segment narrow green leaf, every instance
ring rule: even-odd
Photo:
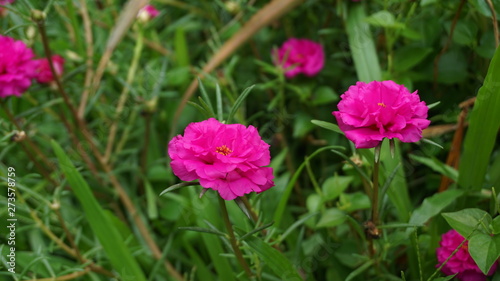
[[[464,237],[468,237],[476,230],[483,233],[490,234],[489,226],[492,221],[491,216],[486,212],[482,210],[475,208],[467,208],[457,212],[445,213],[442,214],[450,226],[458,232]]]
[[[500,48],[498,48],[491,62],[483,85],[479,90],[470,118],[467,132],[464,143],[464,149],[459,168],[459,185],[468,190],[479,190],[482,188],[490,158],[500,126]]]
[[[70,186],[73,190],[81,205],[88,221],[94,233],[99,240],[111,263],[119,275],[125,277],[140,281],[146,281],[145,276],[140,267],[125,244],[118,231],[108,219],[102,208],[93,195],[90,188],[58,143],[52,140],[51,144],[59,161],[59,165],[66,177]]]
[[[212,229],[205,228],[199,227],[180,227],[177,229],[182,230],[194,231],[196,232],[214,234],[220,236],[226,236],[226,234],[222,232]]]
[[[175,29],[175,37],[174,42],[175,54],[175,58],[178,66],[183,67],[189,66],[190,65],[189,60],[188,50],[186,38],[184,29],[181,27]]]
[[[350,273],[346,278],[345,281],[349,281],[354,279],[357,276],[366,270],[373,265],[374,261],[371,259],[359,267],[355,270]]]
[[[144,181],[146,193],[147,209],[148,217],[151,219],[157,219],[158,217],[157,200],[156,202],[157,198],[149,181],[146,180]]]
[[[366,21],[366,16],[363,5],[352,5],[348,13],[347,18],[346,26],[349,44],[357,75],[359,80],[364,82],[368,82],[376,80],[380,81],[382,78],[382,74],[374,42],[371,35],[369,25]]]
[[[173,191],[182,187],[189,186],[193,186],[198,185],[200,184],[196,181],[192,181],[190,182],[182,182],[171,186],[162,191],[159,195],[160,196],[161,196],[169,192]]]
[[[216,95],[217,113],[217,117],[220,122],[224,121],[223,120],[223,112],[222,97],[221,90],[219,84],[216,84]]]
[[[412,154],[410,154],[409,157],[414,160],[427,166],[433,170],[441,174],[446,176],[454,181],[457,181],[458,177],[458,171],[451,167],[439,161],[438,159],[434,158],[423,157]]]
[[[375,13],[366,18],[365,21],[375,26],[378,26],[386,28],[403,28],[405,24],[399,23],[397,22],[393,14],[388,11],[384,10]]]
[[[265,229],[268,228],[274,224],[274,222],[270,222],[255,229],[243,235],[239,238],[240,242],[241,240],[245,240],[248,237]]]
[[[200,90],[201,95],[203,99],[207,105],[211,110],[212,113],[215,112],[212,104],[208,94],[200,78],[198,78],[198,83]]]
[[[252,236],[249,236],[244,242],[261,258],[278,277],[282,280],[303,280],[294,267],[290,262],[282,253],[270,246],[260,239]]]
[[[318,120],[311,120],[312,123],[320,127],[336,132],[340,134],[344,135],[344,134],[337,125],[332,123]]]
[[[431,48],[426,48],[410,46],[406,46],[399,48],[395,51],[394,58],[394,70],[400,72],[406,71],[410,69],[418,64],[426,58],[434,50]]]
[[[500,236],[495,236],[493,237],[487,234],[481,233],[477,233],[469,239],[468,249],[471,256],[484,274],[487,275],[491,267],[496,261],[500,256],[500,248],[498,248],[500,245]]]
[[[426,223],[430,219],[438,214],[444,209],[457,200],[464,193],[462,190],[458,190],[447,190],[443,192],[434,194],[434,195],[425,199],[424,200],[420,207],[417,208],[410,217],[409,224],[415,224],[420,225]]]
[[[256,85],[253,85],[245,89],[241,95],[239,95],[230,111],[230,112],[227,118],[227,123],[230,124],[232,118],[236,113],[239,108],[242,104],[243,102],[249,94],[254,87]]]

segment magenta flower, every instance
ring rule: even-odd
[[[347,138],[355,143],[356,148],[371,148],[376,146],[385,138],[397,138],[404,142],[416,142],[422,138],[422,130],[428,127],[430,121],[426,119],[428,110],[425,102],[421,101],[416,91],[412,93],[402,85],[399,85],[392,81],[373,81],[369,83],[359,82],[355,85],[350,87],[341,97],[341,101],[338,104],[339,111],[331,112],[336,118],[340,128],[345,134]]]
[[[290,38],[276,51],[275,56],[275,64],[279,65],[285,69],[285,76],[288,78],[292,78],[301,73],[305,74],[307,76],[314,76],[324,67],[324,52],[322,46],[318,43],[305,39]]]
[[[13,3],[15,1],[13,0],[0,0],[0,5],[2,6],[6,6]],[[0,7],[0,17],[4,17],[7,13],[7,9],[3,8],[5,7]]]
[[[39,64],[37,68],[37,73],[36,80],[40,83],[49,83],[55,80],[54,79],[54,78],[50,68],[49,62],[47,58],[43,58],[38,60]],[[53,55],[52,60],[56,74],[60,77],[63,74],[64,70],[64,58],[58,55]]]
[[[144,6],[138,13],[137,17],[143,21],[146,22],[158,16],[160,12],[152,5],[151,5],[147,4],[149,5]]]
[[[178,135],[171,140],[168,146],[168,154],[172,160],[170,165],[175,175],[186,182],[198,179],[201,186],[217,190],[222,198],[226,200],[231,200],[253,191],[259,193],[274,186],[272,167],[262,167],[270,164],[270,156],[269,145],[263,141],[255,127],[251,126],[246,127],[240,124],[224,124],[212,118],[205,121],[189,124],[185,130],[184,136]]]
[[[468,252],[468,241],[466,241],[455,254],[448,261],[441,269],[442,272],[447,275],[452,275],[457,274],[456,277],[462,281],[485,281],[486,277],[479,268]],[[440,242],[440,246],[436,251],[438,263],[435,267],[439,267],[465,239],[456,230],[451,230],[444,234],[443,234]],[[495,262],[488,273],[488,276],[492,275],[497,269],[497,262]]]
[[[33,60],[34,55],[33,51],[29,48],[21,41],[16,41],[12,38],[0,35],[0,98],[4,98],[12,95],[19,96],[31,86],[32,79],[36,76],[36,70],[38,63],[37,61]]]

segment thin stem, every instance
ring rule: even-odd
[[[90,267],[85,267],[82,271],[78,271],[65,275],[62,276],[45,278],[28,280],[29,281],[63,281],[72,280],[85,275],[92,270],[91,269]]]
[[[219,195],[218,200],[219,198],[219,204],[221,209],[224,222],[226,227],[229,234],[230,242],[236,257],[241,266],[244,270],[248,277],[252,277],[253,275],[248,265],[245,260],[244,261],[243,255],[237,243],[234,232],[232,226],[232,225],[229,219],[228,212],[226,206],[225,200],[220,197]]]
[[[72,248],[74,249],[76,257],[81,263],[85,263],[78,248],[75,242],[72,234],[69,230],[60,211],[60,203],[58,202],[54,202],[51,207],[54,211],[55,212],[59,222],[64,231],[69,242]]]
[[[30,208],[21,193],[17,192],[17,197],[21,203],[25,205],[28,208],[30,215],[37,225],[42,231],[46,235],[57,245],[63,250],[72,256],[77,258],[77,250],[67,245],[58,237],[50,230],[38,216],[34,210]],[[91,260],[86,259],[83,256],[81,262],[85,263],[89,263],[89,267],[90,267],[92,271],[105,275],[109,277],[116,277],[113,273],[97,265]]]
[[[94,54],[92,28],[92,23],[91,23],[86,3],[86,0],[81,0],[80,3],[81,8],[80,10],[83,22],[85,34],[86,50],[86,72],[85,76],[84,89],[82,93],[78,110],[78,115],[80,118],[84,118],[85,108],[90,92],[92,84],[92,79],[94,75],[93,66],[93,58]]]
[[[106,162],[108,161],[111,154],[118,127],[118,121],[123,110],[128,97],[129,90],[134,79],[136,75],[138,65],[141,53],[144,45],[143,42],[143,34],[142,27],[139,26],[138,37],[136,43],[132,60],[127,76],[126,82],[124,87],[119,98],[114,119],[112,122],[109,135],[105,153],[104,156]]]
[[[25,139],[20,143],[23,149],[27,155],[35,165],[42,175],[55,186],[58,185],[56,181],[50,177],[50,172],[45,169],[46,167],[54,171],[54,167],[52,163],[48,161],[48,159],[46,156],[31,139],[26,132]],[[18,131],[23,131],[21,127],[17,122],[14,116],[7,106],[3,101],[2,106],[8,118],[15,127],[16,127]],[[33,154],[39,156],[43,163],[42,166],[33,156]],[[24,140],[28,146],[27,148],[24,144]],[[31,153],[30,150],[33,152],[35,153]]]
[[[371,219],[374,224],[377,225],[379,224],[379,210],[378,212],[379,206],[378,208],[379,202],[379,165],[380,161],[375,160],[373,168],[373,183],[372,204],[372,210]]]
[[[492,22],[494,31],[495,41],[495,46],[498,47],[499,45],[499,36],[498,24],[496,16],[496,13],[493,2],[490,0],[486,0],[492,14]]]

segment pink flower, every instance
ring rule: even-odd
[[[324,54],[322,46],[318,43],[305,39],[290,38],[277,51],[275,55],[276,62],[275,63],[281,66],[285,69],[285,76],[288,78],[292,78],[300,73],[302,73],[308,76],[314,76],[324,67]]]
[[[270,164],[270,156],[269,145],[262,140],[256,128],[252,126],[246,127],[240,124],[224,124],[212,118],[205,121],[189,124],[185,130],[184,136],[178,135],[171,140],[168,146],[168,154],[172,160],[170,165],[175,175],[185,181],[199,180],[201,186],[217,190],[222,198],[226,200],[231,200],[253,191],[258,193],[267,190],[274,185],[272,167],[262,167]]]
[[[425,102],[421,102],[417,92],[411,93],[403,85],[399,85],[392,81],[373,81],[369,83],[359,82],[355,85],[350,87],[341,97],[338,107],[339,111],[331,113],[336,117],[339,127],[345,134],[347,138],[355,143],[356,148],[371,148],[376,146],[385,138],[397,138],[404,142],[416,142],[422,138],[422,130],[428,127],[430,121],[426,119],[428,110]]]
[[[0,0],[0,5],[2,6],[6,6],[13,3],[15,1],[13,0]],[[3,8],[5,7],[0,7],[0,17],[4,17],[7,13],[7,9]]]
[[[138,13],[137,17],[143,21],[146,22],[158,16],[160,12],[152,5],[151,5],[147,4],[149,5],[144,6]]]
[[[36,75],[36,69],[38,62],[33,59],[34,55],[33,51],[29,48],[21,41],[16,41],[12,38],[0,35],[0,98],[4,98],[12,95],[19,96],[31,86],[31,81]]]
[[[38,60],[39,64],[37,68],[37,73],[36,80],[40,83],[49,83],[55,80],[54,79],[54,78],[50,68],[49,62],[47,58],[43,58]],[[64,69],[64,58],[58,55],[53,55],[52,60],[56,74],[60,77],[63,73]]]
[[[473,260],[468,251],[468,241],[466,241],[455,254],[448,261],[441,269],[442,272],[447,275],[452,275],[457,274],[457,278],[462,281],[485,281],[486,277]],[[440,242],[440,246],[436,251],[438,263],[435,267],[439,267],[465,239],[456,230],[451,230],[444,234],[443,234]],[[496,270],[498,264],[495,262],[488,273],[488,276],[492,275]]]

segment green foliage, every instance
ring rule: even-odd
[[[500,150],[498,134],[500,128],[499,57],[491,7],[484,0],[469,0],[459,9],[460,1],[407,1],[393,0],[353,1],[169,1],[150,1],[160,12],[160,16],[144,23],[135,19],[142,1],[42,1],[20,0],[4,6],[7,10],[0,23],[1,34],[24,42],[39,59],[47,56],[44,44],[66,60],[60,86],[35,82],[19,97],[0,98],[0,184],[8,191],[0,194],[0,219],[8,218],[11,194],[16,194],[16,273],[8,272],[9,232],[0,238],[1,265],[0,280],[146,280],[150,281],[321,280],[454,280],[437,270],[436,249],[443,233],[452,228],[468,239],[468,251],[484,274],[500,256],[500,196]],[[218,203],[217,191],[201,187],[199,180],[183,182],[172,172],[167,151],[169,141],[191,123],[214,117],[227,124],[238,123],[257,128],[264,141],[269,144],[275,186],[259,194],[252,193],[227,204],[230,228]],[[378,174],[374,174],[374,149],[357,149],[346,138],[332,114],[346,89],[360,81],[369,82],[375,80],[392,80],[416,92],[428,106],[431,125],[419,143],[396,142],[393,156],[388,140],[383,143]],[[317,75],[287,78],[274,52],[288,38],[304,38],[320,43],[325,53],[324,67]],[[16,193],[10,193],[8,168],[15,168]],[[34,8],[47,13],[44,21],[35,22],[31,19]],[[379,198],[373,197],[375,175],[379,182]],[[379,219],[374,224],[373,203],[378,203]],[[500,0],[492,0],[495,12],[500,13]],[[495,273],[490,279],[500,281],[500,273]],[[249,275],[240,260],[248,263]]]

